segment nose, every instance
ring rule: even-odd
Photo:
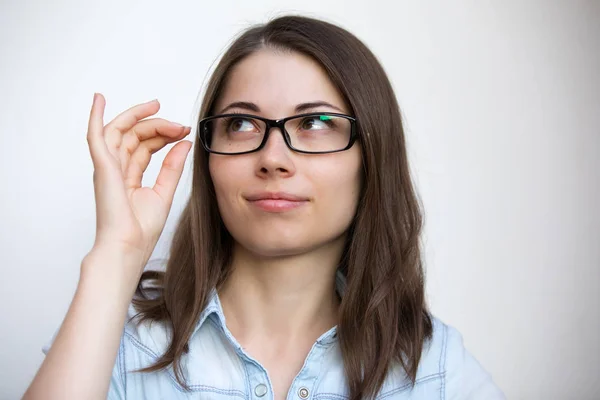
[[[257,174],[262,177],[276,176],[283,177],[292,176],[295,172],[295,165],[293,161],[293,152],[288,148],[283,135],[285,134],[278,128],[272,126],[267,141],[262,149],[256,153],[259,155],[257,166]]]

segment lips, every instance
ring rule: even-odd
[[[246,196],[247,201],[271,200],[276,200],[297,201],[299,202],[304,201],[308,201],[308,197],[299,196],[292,194],[284,192],[260,192],[262,193],[257,193]]]
[[[283,212],[295,209],[307,203],[309,199],[305,197],[283,192],[260,192],[262,193],[257,193],[246,196],[246,199],[254,206],[264,211],[271,212]]]

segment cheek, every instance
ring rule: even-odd
[[[360,160],[351,162],[347,160],[342,160],[345,162],[335,163],[314,172],[314,184],[318,187],[317,198],[320,198],[319,211],[322,218],[326,219],[329,223],[337,226],[342,225],[346,228],[351,221],[355,214],[361,189],[361,167]]]
[[[208,157],[210,158],[208,163],[210,176],[216,191],[218,191],[218,190],[222,183],[222,175],[218,172],[223,170],[219,167],[219,160],[215,159],[212,155]]]
[[[215,191],[220,213],[224,216],[232,211],[229,211],[236,206],[235,202],[236,196],[243,178],[238,176],[235,171],[245,170],[236,166],[234,160],[228,160],[221,158],[211,156],[209,160],[209,170]]]

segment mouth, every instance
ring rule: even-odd
[[[245,197],[248,202],[254,207],[267,212],[279,213],[294,210],[305,205],[310,201],[308,198],[288,193],[280,192],[264,192],[262,193],[256,193]]]

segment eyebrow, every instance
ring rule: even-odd
[[[309,110],[321,107],[325,107],[333,109],[338,111],[343,112],[340,108],[324,101],[314,101],[312,102],[302,103],[297,105],[295,108],[295,112],[298,113],[305,112]],[[237,102],[234,102],[228,105],[221,110],[218,114],[222,114],[231,109],[236,108],[242,109],[258,113],[261,112],[260,107],[254,103],[250,102],[241,101]]]

